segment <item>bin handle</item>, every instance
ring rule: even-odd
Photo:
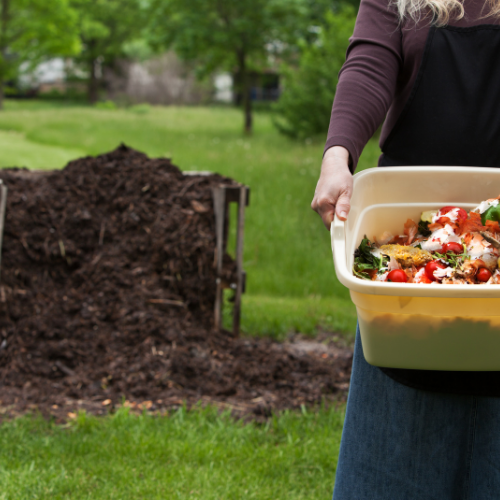
[[[331,242],[336,274],[340,282],[346,286],[348,284],[350,276],[347,269],[347,260],[345,234],[345,222],[340,220],[335,213],[335,216],[330,228],[331,236]]]

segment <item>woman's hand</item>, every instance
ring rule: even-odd
[[[350,209],[350,199],[352,194],[353,180],[348,164],[349,160],[349,152],[344,148],[340,146],[336,146],[327,150],[323,159],[320,177],[318,181],[313,200],[310,207],[317,212],[321,217],[325,226],[329,230],[335,214],[342,220],[346,220]]]

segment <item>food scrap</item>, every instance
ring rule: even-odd
[[[500,284],[500,197],[484,201],[468,213],[460,207],[446,206],[438,210],[423,212],[418,223],[410,219],[405,222],[403,233],[395,236],[386,232],[379,238],[374,237],[372,242],[365,235],[354,255],[353,274],[361,279],[402,283],[435,284]]]

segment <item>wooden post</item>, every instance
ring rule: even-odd
[[[237,186],[231,185],[220,185],[212,189],[215,216],[216,236],[215,262],[216,272],[216,294],[214,306],[214,326],[219,332],[222,328],[223,293],[225,288],[231,288],[235,293],[233,309],[233,334],[238,335],[240,331],[241,305],[241,299],[245,289],[246,275],[243,269],[243,257],[244,223],[245,208],[249,203],[249,187],[242,185]],[[236,232],[236,283],[227,283],[222,280],[223,259],[226,252],[229,227],[229,207],[232,202],[237,203],[238,208]]]
[[[226,192],[223,186],[219,186],[212,189],[213,196],[215,217],[216,233],[216,251],[215,255],[216,277],[216,294],[214,308],[214,326],[217,331],[221,330],[222,324],[223,287],[221,276],[223,262],[224,250],[224,229],[226,214]]]
[[[244,224],[245,208],[247,200],[247,190],[246,186],[241,186],[239,192],[238,208],[237,229],[236,252],[237,279],[233,312],[233,335],[239,335],[240,331],[241,307],[241,299],[243,291],[244,280],[243,261]]]

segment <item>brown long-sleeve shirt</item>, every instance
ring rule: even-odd
[[[421,20],[417,23],[409,19],[400,23],[395,6],[388,0],[362,0],[353,35],[350,40],[346,61],[341,70],[332,112],[325,150],[334,146],[343,146],[350,152],[353,173],[363,148],[383,121],[384,123],[380,138],[381,147],[397,120],[410,94],[418,72],[431,22],[431,14],[423,12]],[[485,16],[489,11],[483,0],[464,0],[465,16],[461,20],[451,19],[450,25],[464,27],[486,24],[500,24],[500,20]]]

